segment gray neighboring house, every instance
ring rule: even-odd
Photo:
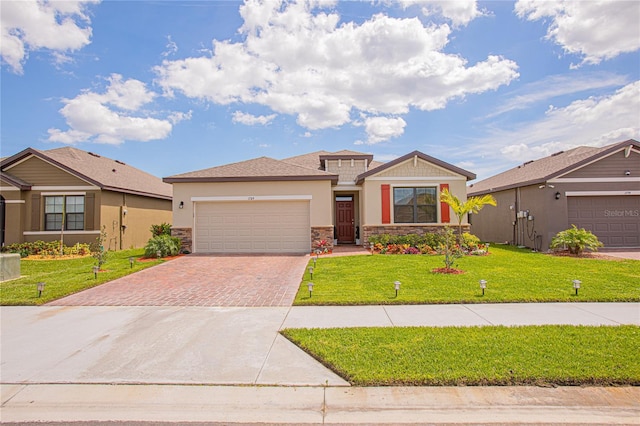
[[[609,248],[640,248],[640,143],[632,139],[599,148],[583,146],[525,163],[517,167],[471,185],[468,189],[468,196],[493,195],[497,201],[497,207],[488,207],[470,218],[473,233],[485,241],[505,242],[544,251],[548,250],[552,238],[560,231],[570,228],[572,224],[591,231]]]

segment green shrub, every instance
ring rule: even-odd
[[[160,257],[173,256],[177,255],[180,250],[180,240],[179,238],[164,234],[151,238],[145,247],[145,257],[158,257],[158,252],[160,252]]]
[[[597,251],[598,247],[603,247],[603,243],[598,240],[597,236],[583,228],[578,228],[572,224],[572,228],[560,232],[554,236],[549,247],[554,250],[559,250],[568,249],[571,254],[578,255],[582,253],[586,249]]]
[[[160,223],[162,224],[152,225],[150,229],[151,232],[153,237],[155,237],[163,235],[171,235],[171,225],[167,223]]]
[[[78,243],[72,246],[62,246],[62,253],[60,250],[60,242],[56,241],[46,242],[39,240],[34,242],[15,243],[2,247],[2,252],[13,253],[18,253],[22,257],[42,255],[46,256],[76,255],[81,256],[86,255],[90,253],[90,246],[87,244],[82,244]]]
[[[424,235],[413,234],[399,235],[380,234],[369,236],[369,242],[375,245],[379,244],[383,246],[394,245],[406,245],[418,248],[421,246],[437,247],[443,242],[443,238],[441,234],[435,233],[428,233]]]

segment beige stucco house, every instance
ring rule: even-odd
[[[602,147],[581,146],[533,161],[529,161],[514,168],[469,186],[469,197],[490,194],[496,198],[498,207],[484,210],[471,217],[473,233],[485,241],[506,242],[539,250],[547,250],[552,238],[559,232],[575,225],[593,232],[607,248],[640,248],[640,143],[632,139]]]
[[[321,151],[280,160],[265,157],[167,177],[163,180],[173,185],[173,234],[181,238],[185,249],[198,253],[309,253],[322,239],[331,244],[367,244],[370,235],[383,233],[396,234],[422,233],[438,231],[450,222],[451,214],[449,207],[439,202],[438,194],[445,187],[462,199],[466,199],[466,182],[476,177],[472,173],[417,151],[412,152],[387,163],[375,162],[372,155],[347,150],[336,152]]]
[[[114,250],[143,247],[151,236],[150,228],[152,224],[171,223],[171,186],[158,178],[122,162],[71,147],[43,150],[28,148],[0,162],[0,223],[2,231],[0,235],[2,245],[24,242],[59,240],[62,234],[65,245],[95,242],[103,226],[107,235],[104,248]]]

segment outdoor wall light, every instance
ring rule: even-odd
[[[631,171],[629,170],[625,170],[625,176],[629,176],[631,175]]]
[[[134,263],[134,259],[133,257],[129,257],[130,268],[132,268]]]
[[[555,199],[558,200],[561,198],[561,194],[560,192],[556,192],[555,195]]]
[[[486,287],[487,287],[487,281],[483,279],[482,278],[479,282],[480,287],[482,291],[482,295],[484,296]]]
[[[184,202],[182,201],[180,201],[179,205],[179,209],[183,209],[184,207]]]
[[[92,270],[94,274],[94,279],[97,279],[97,274],[99,271],[100,267],[98,266],[94,266],[93,265]]]
[[[314,283],[312,282],[308,282],[308,287],[309,295],[310,299],[312,297],[312,293],[314,285]]]
[[[581,281],[576,279],[575,279],[571,282],[573,283],[573,287],[575,290],[575,294],[577,297],[578,293],[578,292],[581,286]]]
[[[313,268],[313,266],[309,266],[308,269],[308,271],[310,275],[311,279],[313,279],[314,266]]]
[[[41,297],[42,292],[43,292],[45,287],[45,283],[43,282],[38,282],[37,285],[38,297]]]
[[[400,290],[401,283],[400,281],[394,281],[395,295],[397,299],[399,288]]]

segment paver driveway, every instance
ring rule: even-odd
[[[215,256],[189,255],[172,260],[165,263],[58,300],[49,303],[49,305],[66,306],[291,306],[309,258],[303,255],[261,256]]]

